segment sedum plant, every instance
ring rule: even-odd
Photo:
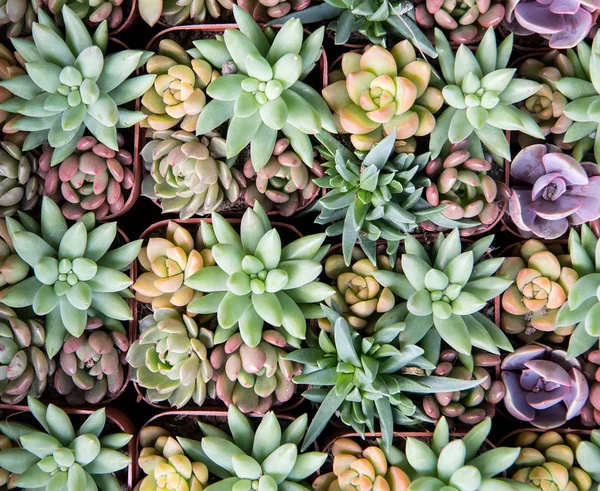
[[[156,308],[152,315],[145,316],[140,322],[140,336],[131,346],[127,354],[127,361],[134,370],[132,377],[141,387],[146,388],[146,395],[152,403],[166,402],[179,409],[192,401],[199,406],[203,404],[207,394],[207,384],[213,375],[213,370],[210,364],[208,350],[213,347],[213,333],[204,327],[200,327],[194,319],[169,308]]]
[[[307,334],[306,319],[324,317],[319,304],[334,293],[333,288],[317,280],[323,268],[319,262],[327,252],[330,246],[324,245],[325,233],[306,236],[283,245],[279,231],[271,226],[268,217],[258,202],[253,209],[249,208],[243,215],[239,233],[220,214],[212,213],[212,224],[202,221],[200,231],[204,242],[210,241],[214,266],[201,268],[184,280],[184,286],[206,294],[192,301],[188,307],[191,312],[202,314],[217,314],[218,327],[215,332],[215,344],[221,344],[239,330],[244,343],[254,348],[261,342],[264,323],[269,324],[282,334],[290,345],[298,347]]]
[[[443,77],[447,83],[442,90],[445,102],[449,106],[437,119],[436,127],[431,135],[430,146],[432,158],[438,157],[447,143],[458,143],[468,138],[474,146],[482,145],[500,164],[503,159],[511,160],[509,144],[504,133],[505,130],[518,131],[542,139],[543,135],[537,124],[530,116],[516,108],[515,104],[536,93],[541,87],[540,83],[514,77],[516,69],[507,68],[513,45],[513,35],[509,36],[497,47],[494,28],[488,28],[474,55],[466,45],[460,45],[455,56],[443,32],[436,28],[435,35],[435,43]]]
[[[0,4],[0,27],[2,27],[3,35],[9,38],[18,37],[23,34],[27,35],[31,33],[33,23],[37,20],[37,12],[43,5],[43,0],[19,0],[15,2],[8,2],[8,0],[3,0]]]
[[[142,95],[154,82],[155,74],[129,78],[132,73],[146,62],[151,53],[139,50],[126,50],[105,56],[108,40],[107,22],[102,22],[92,36],[74,11],[64,5],[62,12],[66,27],[63,34],[43,10],[38,11],[39,21],[32,26],[33,41],[13,38],[12,42],[19,55],[26,60],[26,74],[1,81],[0,85],[13,93],[15,97],[0,104],[0,108],[22,116],[11,124],[12,129],[30,132],[23,145],[23,150],[30,150],[47,141],[54,150],[51,164],[56,165],[72,154],[86,129],[103,144],[114,150],[118,150],[117,129],[130,127],[147,117],[141,112],[128,110],[120,107]]]
[[[32,152],[23,152],[19,145],[7,140],[0,143],[0,217],[12,216],[18,211],[31,211],[37,204],[44,185],[40,177],[40,159]]]
[[[289,20],[273,37],[265,33],[245,10],[234,5],[233,10],[239,29],[226,29],[221,40],[196,40],[194,44],[199,53],[220,71],[224,63],[233,61],[235,70],[216,79],[206,88],[206,92],[212,99],[201,112],[196,127],[196,134],[206,134],[228,120],[226,151],[227,158],[235,157],[250,143],[250,156],[256,171],[262,169],[267,163],[273,152],[279,130],[285,135],[294,150],[306,165],[310,166],[313,161],[313,149],[309,136],[324,130],[335,133],[335,126],[329,110],[320,95],[302,80],[315,66],[321,56],[324,28],[319,28],[304,41],[302,25],[297,19]]]
[[[46,349],[51,359],[57,354],[69,334],[78,338],[84,333],[89,317],[99,317],[110,330],[124,330],[120,322],[132,319],[131,309],[126,300],[130,295],[128,288],[132,282],[129,276],[121,272],[128,269],[140,250],[141,241],[135,241],[110,250],[117,235],[117,225],[113,222],[96,226],[94,215],[90,212],[69,227],[58,206],[46,196],[42,201],[41,223],[26,215],[21,215],[21,222],[7,217],[6,223],[16,253],[31,269],[32,275],[10,287],[3,295],[2,303],[14,308],[31,307],[37,315],[46,317]]]
[[[582,365],[582,371],[589,385],[589,397],[581,412],[581,422],[584,427],[595,427],[600,426],[600,350],[595,349],[589,351],[580,357]]]
[[[26,279],[29,272],[29,266],[16,252],[5,219],[0,218],[0,286],[4,290],[9,286],[14,285]]]
[[[106,19],[109,30],[115,30],[123,24],[124,14],[122,5],[124,0],[43,0],[44,6],[53,14],[58,25],[62,25],[64,21],[62,18],[62,8],[66,5],[70,8],[88,25],[97,25]]]
[[[78,491],[99,489],[112,490],[121,489],[121,485],[114,473],[126,468],[130,462],[130,457],[119,450],[127,445],[133,435],[122,433],[105,434],[106,417],[104,408],[91,413],[76,431],[68,414],[53,404],[46,406],[30,396],[27,401],[30,410],[42,429],[37,428],[10,420],[0,422],[0,432],[13,442],[13,447],[0,450],[0,467],[12,474],[10,487],[51,491],[62,489],[69,491]]]
[[[389,50],[377,45],[368,46],[363,53],[349,52],[343,55],[341,65],[343,76],[341,80],[335,81],[323,89],[323,97],[337,117],[340,132],[349,133],[352,144],[358,151],[367,151],[375,144],[394,131],[399,144],[415,146],[415,137],[421,137],[430,134],[435,126],[434,114],[441,108],[443,101],[441,91],[433,86],[431,66],[425,60],[417,58],[415,50],[408,40],[403,40]]]
[[[297,12],[307,8],[310,4],[310,0],[239,0],[235,3],[250,13],[257,22],[262,23],[267,22],[273,19],[279,19],[285,16],[292,11]]]
[[[140,0],[139,4],[140,16],[148,25],[153,26],[161,20],[166,24],[170,26],[185,24],[202,24],[211,19],[217,20],[223,15],[225,17],[232,8],[233,4],[232,0]]]
[[[428,348],[428,359],[435,364],[439,360],[440,338],[459,353],[462,362],[472,366],[472,346],[493,354],[499,354],[499,349],[512,352],[512,346],[500,328],[480,312],[487,304],[511,285],[512,280],[493,275],[503,262],[503,258],[482,259],[493,240],[493,236],[485,237],[468,246],[463,253],[458,229],[454,229],[446,238],[442,233],[438,234],[431,251],[427,251],[414,237],[407,237],[404,241],[405,252],[401,258],[402,273],[378,271],[373,274],[378,282],[406,301],[393,309],[390,314],[399,311],[407,326],[400,335],[401,344],[424,343]]]

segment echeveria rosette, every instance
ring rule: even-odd
[[[504,159],[511,160],[509,143],[504,135],[504,130],[519,131],[540,139],[544,138],[536,122],[528,115],[516,108],[515,104],[536,93],[541,87],[540,83],[514,77],[516,69],[507,68],[513,45],[513,35],[508,36],[496,47],[496,36],[493,28],[489,28],[479,44],[475,54],[465,45],[461,44],[455,54],[446,38],[441,30],[435,29],[435,44],[443,77],[447,83],[442,91],[445,101],[449,106],[438,118],[430,139],[431,158],[436,158],[448,142],[457,143],[469,138],[473,146],[483,146],[501,165]]]
[[[14,308],[32,307],[37,316],[46,316],[46,349],[51,358],[59,351],[68,334],[78,338],[84,331],[89,317],[99,316],[108,328],[125,332],[120,321],[128,321],[132,319],[131,309],[126,300],[131,295],[128,289],[132,282],[129,276],[121,272],[127,270],[141,249],[141,241],[135,241],[110,250],[117,235],[117,224],[113,222],[96,226],[93,213],[89,213],[69,227],[58,206],[50,198],[44,197],[42,204],[41,220],[39,224],[28,215],[21,215],[21,223],[11,218],[6,219],[8,230],[16,252],[29,266],[33,275],[9,288],[2,297],[2,303]]]
[[[0,82],[1,86],[11,91],[16,96],[0,105],[0,109],[21,115],[17,120],[11,122],[11,129],[30,132],[23,145],[23,151],[36,148],[47,140],[50,146],[55,149],[52,158],[53,165],[61,162],[72,153],[86,129],[102,143],[118,152],[117,128],[128,128],[147,117],[141,112],[128,110],[119,107],[140,97],[154,83],[155,75],[145,75],[129,78],[131,74],[145,63],[153,53],[139,50],[124,50],[105,56],[108,39],[107,22],[101,23],[92,37],[82,21],[67,5],[62,11],[65,22],[65,33],[61,31],[43,10],[38,11],[39,22],[32,24],[33,41],[15,38],[11,40],[16,50],[25,61],[26,74]]]
[[[321,329],[318,338],[313,335],[308,338],[310,347],[291,352],[285,358],[303,364],[303,374],[293,378],[295,383],[312,385],[303,395],[306,399],[319,403],[319,407],[309,428],[303,444],[304,449],[317,438],[331,419],[337,413],[342,421],[364,437],[365,431],[376,432],[375,420],[379,421],[384,449],[389,449],[392,442],[394,424],[413,425],[422,421],[433,422],[411,398],[416,395],[466,390],[481,384],[481,380],[466,380],[426,375],[426,370],[432,370],[436,367],[425,358],[425,351],[417,346],[398,343],[398,334],[407,327],[403,321],[376,330],[372,336],[364,337],[351,327],[341,315],[323,306],[333,327],[329,333]]]
[[[567,360],[567,352],[535,343],[531,343],[504,357],[501,367],[501,376],[506,388],[504,403],[506,408],[511,415],[521,421],[529,422],[533,426],[545,429],[556,428],[579,415],[588,399],[589,386],[581,370],[581,362],[577,359]]]
[[[11,440],[14,446],[0,451],[0,467],[13,474],[10,487],[51,491],[62,489],[68,491],[77,491],[101,489],[108,490],[118,490],[122,489],[118,479],[114,473],[126,468],[130,463],[130,457],[120,450],[128,444],[133,435],[122,433],[105,433],[106,418],[105,409],[100,409],[90,414],[76,431],[68,414],[53,404],[46,406],[32,397],[28,397],[29,409],[42,429],[17,422],[13,419],[0,422],[0,432]]]
[[[596,163],[586,162],[580,163],[572,157],[561,152],[557,147],[541,144],[535,144],[527,147],[519,152],[510,165],[510,175],[512,179],[508,211],[513,222],[526,237],[532,235],[547,239],[555,239],[565,234],[570,227],[593,221],[600,217],[600,172]]]
[[[281,332],[291,346],[299,347],[300,343],[306,336],[306,319],[322,317],[323,313],[318,304],[333,294],[334,290],[328,285],[317,280],[323,268],[319,262],[329,249],[329,245],[323,245],[325,234],[314,234],[293,241],[283,247],[279,231],[271,227],[268,217],[258,202],[253,209],[249,208],[243,215],[239,233],[220,214],[212,213],[212,225],[202,221],[201,235],[205,242],[209,236],[215,239],[210,251],[216,265],[202,268],[184,280],[185,286],[207,294],[192,301],[187,308],[192,312],[202,314],[217,313],[218,326],[215,335],[215,345],[224,342],[239,329],[244,342],[252,348],[261,342],[264,322]]]
[[[504,258],[482,259],[493,241],[493,236],[485,237],[468,246],[463,253],[459,232],[456,228],[446,237],[440,232],[429,253],[412,235],[404,239],[405,253],[401,256],[402,273],[378,270],[373,274],[380,284],[391,289],[398,297],[407,300],[385,314],[393,319],[398,314],[407,326],[399,335],[401,344],[416,344],[423,341],[428,347],[428,359],[434,363],[438,362],[440,350],[440,338],[457,351],[461,360],[466,366],[473,367],[471,351],[473,347],[499,355],[499,350],[512,351],[511,343],[498,326],[480,312],[487,303],[502,293],[512,284],[512,280],[493,275],[503,262]],[[381,318],[386,323],[391,321]]]
[[[301,81],[316,65],[322,51],[324,28],[319,28],[305,40],[302,25],[297,19],[290,20],[270,39],[246,11],[234,4],[233,11],[239,29],[226,29],[221,40],[199,40],[194,42],[197,51],[220,71],[224,63],[233,61],[237,71],[222,76],[212,81],[206,89],[206,94],[213,99],[201,111],[196,128],[196,134],[206,134],[228,120],[226,153],[228,158],[236,157],[249,143],[251,157],[255,170],[259,170],[266,165],[273,152],[279,130],[287,137],[292,147],[306,165],[311,166],[314,158],[312,145],[309,136],[324,130],[335,133],[335,126],[327,104],[315,90]]]

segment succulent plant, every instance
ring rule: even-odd
[[[558,148],[538,143],[521,150],[510,166],[510,175],[514,181],[511,186],[511,193],[508,210],[512,220],[522,233],[528,236],[532,235],[547,239],[557,238],[566,233],[569,227],[591,221],[600,217],[600,201],[597,196],[600,185],[600,174],[595,163],[587,162],[580,163],[572,157],[561,152]]]
[[[372,336],[364,337],[350,327],[346,320],[333,310],[324,307],[333,326],[330,333],[322,329],[318,336],[308,337],[309,347],[291,352],[285,358],[303,364],[303,374],[293,378],[294,383],[312,385],[302,395],[307,399],[320,404],[303,442],[304,449],[317,438],[332,417],[337,413],[342,421],[364,437],[365,431],[375,432],[375,418],[380,422],[383,449],[388,450],[391,445],[394,424],[411,425],[423,421],[431,421],[411,399],[416,394],[462,391],[480,385],[480,380],[468,381],[444,377],[425,375],[425,371],[436,368],[423,355],[425,351],[417,346],[397,343],[398,334],[406,327],[405,322],[399,322],[376,331]]]
[[[313,491],[334,491],[338,489],[352,491],[380,491],[384,490],[395,491],[403,491],[407,489],[410,483],[410,479],[406,472],[399,467],[391,463],[383,450],[378,446],[372,445],[365,448],[355,441],[349,438],[337,438],[330,449],[333,456],[333,471],[320,475],[313,483]]]
[[[557,328],[556,319],[560,308],[567,300],[567,295],[578,278],[577,272],[564,263],[569,259],[560,249],[554,253],[538,240],[531,239],[516,247],[514,251],[515,256],[507,257],[496,273],[515,281],[504,293],[502,297],[501,327],[507,334],[518,335],[523,341],[539,340],[545,333],[553,333],[558,336],[567,336],[572,333],[574,326]]]
[[[191,401],[200,406],[204,403],[207,393],[207,383],[214,374],[209,361],[208,349],[213,348],[213,333],[204,327],[200,327],[194,319],[168,308],[156,308],[152,315],[145,316],[140,322],[140,336],[131,346],[127,354],[127,361],[134,368],[133,379],[142,387],[146,388],[146,395],[151,402],[156,403],[167,401],[172,407],[181,408]]]
[[[9,217],[6,222],[15,251],[29,266],[33,275],[8,288],[2,298],[2,303],[13,308],[31,307],[37,315],[46,316],[46,349],[51,359],[58,353],[68,334],[78,338],[84,331],[89,317],[100,317],[107,327],[114,330],[122,329],[119,321],[132,320],[131,309],[125,299],[130,297],[128,288],[133,281],[121,271],[127,270],[139,251],[142,241],[135,241],[110,250],[117,233],[117,225],[113,222],[96,226],[94,216],[91,212],[69,227],[58,206],[45,196],[42,203],[41,222],[37,223],[34,219],[22,214],[20,223]]]
[[[463,0],[457,2],[437,0],[420,0],[416,2],[415,17],[418,25],[423,29],[429,29],[436,27],[447,31],[451,42],[458,44],[466,44],[475,42],[482,37],[487,28],[495,27],[501,23],[505,14],[505,8],[502,2],[487,0],[483,1]]]
[[[225,63],[233,64],[235,69],[212,81],[206,89],[206,94],[213,99],[201,111],[196,128],[196,134],[206,134],[227,121],[226,150],[227,158],[235,157],[249,144],[253,167],[258,171],[264,167],[272,155],[279,130],[283,133],[294,150],[306,165],[310,166],[314,158],[309,136],[324,130],[336,133],[332,117],[326,103],[316,91],[301,80],[312,71],[321,56],[324,28],[319,28],[304,41],[302,24],[296,19],[289,20],[272,38],[270,29],[265,33],[245,10],[234,4],[233,11],[239,29],[226,29],[221,40],[195,40],[194,45],[197,51],[220,71]]]
[[[206,104],[206,97],[204,91],[209,84],[220,75],[219,71],[213,69],[206,60],[193,58],[175,41],[171,39],[162,39],[159,44],[157,53],[146,62],[146,71],[157,76],[153,84],[144,94],[141,100],[142,105],[147,111],[150,116],[142,124],[158,131],[168,130],[178,125],[184,132],[194,132],[200,112]]]
[[[469,138],[471,148],[482,145],[501,165],[504,159],[511,160],[509,144],[504,133],[505,130],[515,130],[539,138],[544,138],[536,122],[527,114],[517,109],[515,104],[533,95],[541,88],[541,84],[533,81],[514,77],[516,69],[506,68],[512,51],[513,35],[509,36],[497,46],[495,31],[489,27],[474,54],[465,44],[460,45],[455,55],[442,31],[435,29],[435,44],[439,57],[442,74],[447,84],[442,91],[445,101],[449,106],[438,118],[430,139],[430,149],[432,158],[438,158],[447,142],[457,143]]]
[[[220,19],[222,14],[225,14],[232,9],[234,3],[230,0],[139,0],[140,15],[145,22],[151,26],[153,26],[161,19],[168,25],[172,26],[184,24],[203,24],[209,19]]]
[[[557,49],[573,48],[583,41],[596,21],[594,14],[599,8],[597,3],[587,0],[572,0],[567,5],[552,1],[546,2],[535,0],[511,0],[506,3],[505,27],[519,36],[525,36],[537,34],[548,40],[550,48]]]
[[[77,491],[97,489],[121,489],[121,485],[114,473],[128,467],[131,458],[118,450],[128,444],[133,435],[122,433],[104,434],[106,421],[105,409],[100,409],[90,414],[76,432],[68,414],[53,404],[46,406],[32,397],[28,397],[29,409],[43,430],[9,420],[0,423],[0,432],[10,439],[14,446],[0,451],[0,467],[8,472],[16,475],[11,481],[11,487],[52,491],[59,489],[70,491]]]
[[[215,333],[215,345],[224,342],[239,330],[243,341],[250,347],[256,347],[261,342],[264,322],[269,324],[282,334],[290,345],[297,347],[306,336],[306,318],[318,318],[324,315],[318,304],[335,293],[330,286],[318,281],[322,268],[319,261],[327,252],[330,246],[324,245],[325,233],[309,235],[291,242],[283,247],[279,231],[272,227],[262,207],[257,203],[254,208],[250,208],[243,214],[239,233],[220,214],[212,213],[212,225],[205,221],[201,223],[201,235],[206,243],[210,238],[212,256],[215,262],[215,266],[201,268],[183,280],[186,287],[207,294],[192,301],[188,307],[191,312],[202,314],[217,314],[218,326]]]
[[[251,347],[244,343],[239,332],[233,335],[226,342],[215,347],[210,354],[210,363],[214,370],[211,385],[210,392],[214,393],[213,397],[222,401],[228,406],[232,404],[245,413],[251,413],[264,414],[270,410],[272,405],[287,402],[293,396],[295,389],[292,377],[301,373],[300,365],[285,359],[287,343],[283,335],[273,329],[262,332],[262,339],[257,346]]]
[[[86,325],[86,329],[80,337],[68,336],[60,352],[59,362],[54,375],[54,386],[59,394],[66,396],[67,401],[72,405],[89,404],[99,404],[103,399],[114,397],[122,388],[125,382],[124,353],[129,349],[129,342],[124,327],[120,330],[105,329],[101,318],[90,318]]]
[[[108,28],[113,30],[118,28],[122,25],[124,17],[123,5],[123,0],[43,0],[43,5],[54,15],[58,25],[63,25],[62,10],[65,5],[72,9],[86,24],[94,26],[105,20],[107,21]]]
[[[8,141],[1,141],[0,146],[0,217],[12,216],[18,211],[29,211],[34,208],[42,191],[42,184],[39,174],[39,159],[33,152],[24,152],[15,143]]]
[[[257,22],[264,23],[274,19],[279,19],[293,11],[294,13],[306,9],[310,4],[310,0],[238,0],[236,3],[245,10],[250,13]]]
[[[15,311],[4,305],[0,304],[0,398],[4,404],[17,404],[29,395],[38,399],[43,393],[46,387],[48,377],[51,373],[52,367],[44,350],[45,334],[44,326],[36,318],[28,319],[21,319]]]
[[[27,276],[29,272],[29,265],[16,253],[5,219],[0,218],[0,286],[5,290],[7,286],[14,285],[24,280]]]
[[[117,134],[117,141],[120,149],[116,151],[99,142],[96,138],[89,136],[82,137],[77,143],[76,151],[56,166],[51,165],[53,150],[49,150],[43,153],[39,160],[40,174],[44,179],[43,193],[51,198],[60,205],[63,215],[70,220],[77,220],[89,211],[93,212],[97,220],[103,220],[108,216],[120,213],[124,208],[127,196],[135,185],[134,174],[131,168],[133,160],[131,153],[122,148],[125,142],[123,135]]]
[[[406,328],[400,335],[400,343],[405,344],[417,344],[428,334],[427,345],[432,347],[428,354],[429,361],[436,364],[439,358],[440,338],[461,355],[461,361],[472,366],[472,353],[471,348],[475,347],[490,353],[499,354],[499,349],[512,351],[512,346],[500,328],[480,312],[488,302],[505,291],[513,281],[493,274],[503,263],[503,257],[480,261],[493,241],[493,236],[485,237],[471,244],[462,252],[459,233],[456,228],[446,238],[441,232],[429,252],[413,237],[409,236],[404,240],[405,252],[401,258],[402,273],[383,271],[374,272],[375,279],[403,299],[407,300],[390,311],[388,316],[398,311],[406,322]]]
[[[441,108],[443,101],[441,91],[431,85],[432,72],[431,67],[425,60],[417,58],[415,50],[408,40],[403,40],[389,50],[377,45],[368,46],[362,53],[348,52],[343,55],[341,65],[344,78],[337,80],[323,89],[323,97],[335,114],[340,132],[349,133],[353,146],[360,151],[366,151],[396,129],[396,139],[409,145],[413,144],[414,138],[429,135],[435,127],[436,121],[433,115]]]
[[[465,380],[479,380],[482,384],[470,389],[453,392],[442,392],[423,396],[423,410],[427,416],[436,421],[443,416],[452,422],[457,419],[461,424],[472,425],[478,424],[487,417],[493,418],[495,414],[495,406],[503,399],[505,392],[504,384],[496,378],[495,369],[499,367],[501,360],[499,355],[481,352],[473,354],[473,369],[466,368],[460,360],[456,351],[451,349],[444,349],[440,355],[440,360],[432,373],[437,376]]]
[[[547,431],[543,433],[538,433],[530,431],[524,431],[516,435],[514,443],[521,448],[519,456],[510,472],[511,478],[529,485],[540,490],[565,491],[589,491],[592,486],[592,479],[578,464],[575,457],[575,452],[582,440],[579,436],[571,433],[562,435],[554,431]]]
[[[0,1],[0,25],[5,36],[9,38],[18,37],[23,34],[30,34],[32,29],[33,24],[37,18],[37,12],[43,4],[43,0],[19,0],[12,2],[5,0]]]
[[[587,473],[596,484],[600,478],[600,474],[598,471],[600,448],[600,430],[593,430],[590,435],[590,441],[584,440],[578,443],[576,449],[576,458],[577,462],[583,471]]]
[[[0,44],[0,80],[6,80],[18,75],[24,75],[26,73],[22,65],[22,59],[17,60],[17,59],[11,50],[1,43]],[[12,93],[3,87],[0,87],[0,102],[4,102],[12,97]],[[0,122],[4,122],[9,118],[10,114],[6,111],[0,110]],[[2,18],[2,7],[0,7],[0,18]],[[0,30],[2,25],[2,20],[0,20]]]
[[[186,309],[189,303],[200,295],[184,284],[184,280],[202,268],[215,265],[210,250],[202,248],[195,249],[195,241],[189,231],[174,221],[169,221],[166,228],[165,237],[151,237],[146,246],[141,249],[138,259],[144,271],[133,285],[137,301],[151,303],[153,310],[164,308]]]
[[[466,141],[450,145],[447,152],[430,161],[425,167],[425,172],[432,182],[426,189],[425,196],[429,204],[434,207],[441,205],[448,205],[440,214],[450,220],[472,219],[483,225],[491,225],[498,217],[500,213],[499,197],[503,194],[497,189],[501,186],[488,174],[492,168],[492,164],[484,158],[477,158],[471,155]]]
[[[308,202],[312,200],[319,192],[319,187],[312,179],[323,177],[325,171],[318,160],[314,159],[310,166],[305,165],[301,158],[289,147],[289,141],[286,137],[277,140],[271,157],[265,166],[259,171],[255,171],[251,158],[247,160],[244,165],[243,172],[248,181],[244,197],[247,204],[252,207],[257,200],[267,213],[273,209],[283,216],[291,216]]]
[[[581,421],[584,426],[589,427],[595,427],[600,426],[600,350],[591,350],[581,356],[580,360],[582,364],[582,371],[589,385],[589,395],[588,400],[581,412]]]
[[[504,403],[506,408],[511,415],[521,421],[525,421],[536,427],[547,429],[556,428],[579,415],[589,396],[589,386],[581,370],[581,363],[576,359],[567,360],[567,352],[535,343],[531,343],[516,350],[504,358],[501,367],[501,376],[506,388]]]
[[[144,146],[141,153],[147,173],[142,184],[142,194],[158,201],[164,213],[179,212],[180,218],[186,219],[196,215],[208,214],[216,210],[223,204],[233,204],[239,199],[245,183],[242,173],[238,169],[232,168],[223,159],[225,155],[225,141],[216,132],[199,138],[184,130],[170,131],[153,132],[153,139]]]
[[[138,460],[138,465],[147,476],[135,487],[135,491],[160,491],[164,490],[175,491],[202,491],[207,484],[209,476],[208,466],[201,462],[195,462],[186,456],[182,447],[164,428],[157,426],[144,426],[140,431],[140,444],[142,448]]]
[[[92,37],[79,17],[68,6],[64,6],[62,12],[66,27],[63,34],[43,10],[38,10],[39,21],[32,25],[33,42],[13,37],[12,42],[18,54],[27,61],[26,67],[27,75],[16,76],[0,82],[1,86],[13,93],[14,97],[0,104],[0,109],[22,115],[19,119],[11,123],[11,128],[30,132],[23,146],[23,150],[32,150],[47,140],[53,150],[52,165],[56,165],[72,154],[87,128],[96,139],[113,150],[118,151],[117,128],[124,128],[132,126],[146,117],[142,112],[132,111],[119,107],[140,97],[152,84],[156,76],[150,74],[127,79],[133,72],[147,61],[151,53],[138,50],[124,50],[105,57],[108,35],[106,22],[101,23]]]

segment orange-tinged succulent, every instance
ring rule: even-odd
[[[427,62],[417,58],[414,47],[405,39],[389,50],[377,45],[368,46],[363,53],[351,52],[344,54],[341,62],[344,79],[336,81],[323,90],[323,97],[334,112],[341,132],[350,133],[352,143],[358,150],[366,151],[396,128],[398,146],[410,145],[416,136],[424,136],[430,133],[435,126],[435,118],[433,114],[441,108],[443,101],[441,91],[430,86],[431,68]]]

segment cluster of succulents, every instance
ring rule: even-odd
[[[44,188],[42,178],[44,177],[41,171],[41,159],[35,153],[22,151],[17,144],[9,141],[1,141],[0,146],[0,217],[12,216],[18,211],[30,211],[35,207]]]
[[[145,22],[151,26],[162,20],[165,24],[173,26],[184,24],[201,24],[212,19],[218,19],[227,14],[233,8],[233,1],[227,0],[139,0],[139,7],[140,15]]]

